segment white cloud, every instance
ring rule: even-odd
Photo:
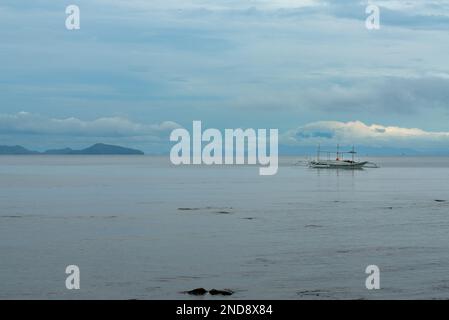
[[[12,137],[28,136],[37,137],[41,136],[51,140],[58,140],[65,139],[69,145],[71,140],[88,139],[93,141],[99,138],[106,139],[110,142],[131,141],[135,143],[154,143],[169,146],[168,136],[172,130],[181,126],[175,122],[167,121],[157,124],[144,124],[135,122],[123,117],[104,117],[89,121],[82,120],[77,118],[51,118],[27,112],[21,112],[16,114],[0,114],[0,135]],[[388,126],[377,124],[366,124],[360,121],[341,122],[337,121],[320,121],[309,123],[281,134],[280,144],[298,146],[310,146],[319,144],[326,145],[337,145],[335,144],[395,148],[449,148],[449,131],[428,131],[418,128],[410,128],[395,126]]]
[[[296,129],[286,132],[282,137],[282,143],[290,145],[306,146],[319,144],[326,145],[334,145],[338,144],[347,145],[359,145],[375,147],[418,148],[449,147],[449,132],[431,132],[416,128],[408,128],[375,124],[368,125],[360,121],[341,122],[337,121],[320,121],[307,124]]]
[[[166,137],[170,131],[176,128],[180,127],[177,123],[168,121],[157,124],[141,124],[122,117],[106,117],[100,118],[90,121],[85,121],[74,117],[57,119],[26,112],[20,112],[16,114],[0,114],[0,134],[20,134],[69,136],[84,137],[152,137]]]
[[[229,10],[235,10],[253,8],[260,10],[266,10],[294,8],[299,8],[320,5],[320,0],[228,0],[222,1],[200,0],[192,0],[188,1],[182,0],[155,0],[151,1],[141,0],[129,0],[125,2],[121,1],[99,0],[99,2],[109,6],[112,2],[114,5],[137,8],[144,10],[181,10],[204,9],[212,11]]]

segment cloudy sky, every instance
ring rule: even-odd
[[[69,146],[80,147],[96,142],[106,142],[141,148],[149,153],[167,151],[169,131],[178,126],[191,127],[192,120],[202,120],[205,127],[228,128],[279,128],[283,145],[298,146],[339,144],[424,149],[449,147],[449,1],[413,0],[396,1],[244,0],[38,0],[34,1],[2,0],[0,6],[0,145],[20,144],[35,149]],[[65,29],[65,7],[71,4],[77,4],[81,11],[81,30]],[[369,2],[380,7],[380,30],[365,29],[366,9]]]

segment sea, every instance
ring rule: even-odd
[[[449,157],[370,157],[379,167],[360,170],[315,169],[305,166],[302,157],[281,157],[278,173],[272,176],[260,176],[258,166],[173,166],[167,156],[0,156],[0,299],[449,299]],[[232,296],[191,296],[184,292],[196,288],[233,290]],[[71,265],[79,267],[80,289],[70,290],[66,286],[66,268]],[[367,289],[367,267],[373,265],[379,268],[379,289]]]

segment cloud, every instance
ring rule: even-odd
[[[167,136],[170,131],[181,126],[176,123],[171,121],[167,121],[157,124],[141,124],[122,117],[106,117],[100,118],[90,121],[85,121],[73,117],[57,119],[43,116],[27,112],[20,112],[16,114],[0,114],[0,134],[5,134],[12,135],[17,134],[57,136],[92,137],[124,138],[127,137],[150,137],[159,138]]]
[[[41,0],[25,4],[19,1],[5,0],[0,5],[0,18],[4,26],[0,31],[0,59],[3,63],[0,84],[2,112],[13,114],[32,105],[33,112],[50,115],[72,114],[81,120],[94,114],[125,114],[141,122],[154,123],[169,119],[184,124],[196,118],[218,126],[277,126],[284,131],[298,124],[325,119],[337,120],[358,119],[362,121],[445,130],[449,117],[447,105],[449,88],[447,61],[449,46],[447,29],[432,28],[431,20],[448,13],[447,1],[381,1],[381,30],[369,32],[364,26],[366,1],[352,0],[326,1],[270,0],[186,0],[125,1],[113,0],[78,1],[81,11],[81,29],[74,32],[66,30],[64,6],[49,0]],[[428,23],[425,29],[409,30],[415,25],[422,24],[416,15],[423,15]],[[446,81],[428,77],[425,73],[442,75]]]
[[[155,152],[167,152],[171,144],[168,138],[171,131],[182,126],[174,122],[167,121],[156,124],[144,124],[135,122],[123,117],[104,117],[89,121],[73,118],[51,118],[27,112],[22,112],[15,114],[0,114],[0,137],[4,140],[6,136],[11,141],[16,141],[34,148],[36,142],[43,148],[39,141],[46,141],[45,147],[73,146],[73,144],[103,142],[131,145]],[[347,122],[335,121],[320,121],[308,123],[297,128],[281,132],[279,144],[289,146],[315,146],[319,144],[326,146],[333,146],[337,144],[384,148],[411,148],[416,149],[449,148],[449,131],[428,131],[418,128],[412,128],[374,124],[367,124],[361,121],[351,121]],[[208,127],[204,126],[203,130]]]
[[[260,10],[272,10],[292,8],[300,8],[320,5],[320,0],[227,0],[223,1],[203,0],[191,0],[187,1],[183,0],[155,0],[151,1],[141,0],[129,0],[125,2],[121,1],[102,0],[98,0],[98,2],[107,6],[112,4],[118,6],[136,8],[140,10],[161,10],[165,11],[174,10],[205,10],[212,11],[235,10],[245,10],[249,8],[254,8]]]
[[[322,145],[330,146],[338,144],[347,145],[360,145],[373,147],[398,148],[433,148],[438,147],[445,148],[449,148],[449,132],[431,132],[416,128],[406,128],[395,126],[385,126],[377,124],[368,125],[360,121],[341,122],[337,121],[320,121],[307,124],[292,130],[287,131],[281,138],[282,143],[287,145],[308,146],[321,144]]]
[[[449,78],[442,76],[425,76],[423,77],[385,77],[372,79],[368,77],[357,83],[353,83],[339,84],[333,83],[319,87],[313,87],[309,89],[303,89],[300,99],[304,105],[327,112],[342,112],[346,111],[355,112],[392,112],[400,114],[408,114],[423,110],[428,112],[432,109],[436,109],[449,110]]]
[[[449,25],[449,1],[445,0],[436,1],[424,0],[411,0],[407,1],[399,0],[389,0],[383,1],[379,0],[375,1],[367,0],[362,1],[358,0],[343,0],[338,1],[326,1],[327,5],[325,8],[327,13],[338,18],[349,19],[361,19],[360,13],[363,12],[368,4],[373,4],[379,6],[380,10],[381,26],[389,26],[407,29],[420,29],[425,30],[438,29],[445,30]]]

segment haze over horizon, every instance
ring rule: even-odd
[[[282,148],[308,148],[320,144],[332,146],[337,144],[384,149],[410,149],[425,153],[449,149],[449,66],[446,59],[449,46],[449,1],[370,1],[380,6],[381,30],[366,30],[365,25],[367,1],[327,1],[311,0],[235,1],[182,0],[162,1],[75,1],[81,12],[81,29],[70,31],[65,28],[65,7],[71,3],[42,0],[33,2],[5,0],[0,5],[0,59],[2,66],[0,77],[0,145],[19,145],[40,150],[68,147],[78,148],[101,142],[141,149],[147,153],[166,153],[170,145],[168,138],[170,131],[178,127],[191,128],[192,120],[201,120],[206,128],[278,128]]]

